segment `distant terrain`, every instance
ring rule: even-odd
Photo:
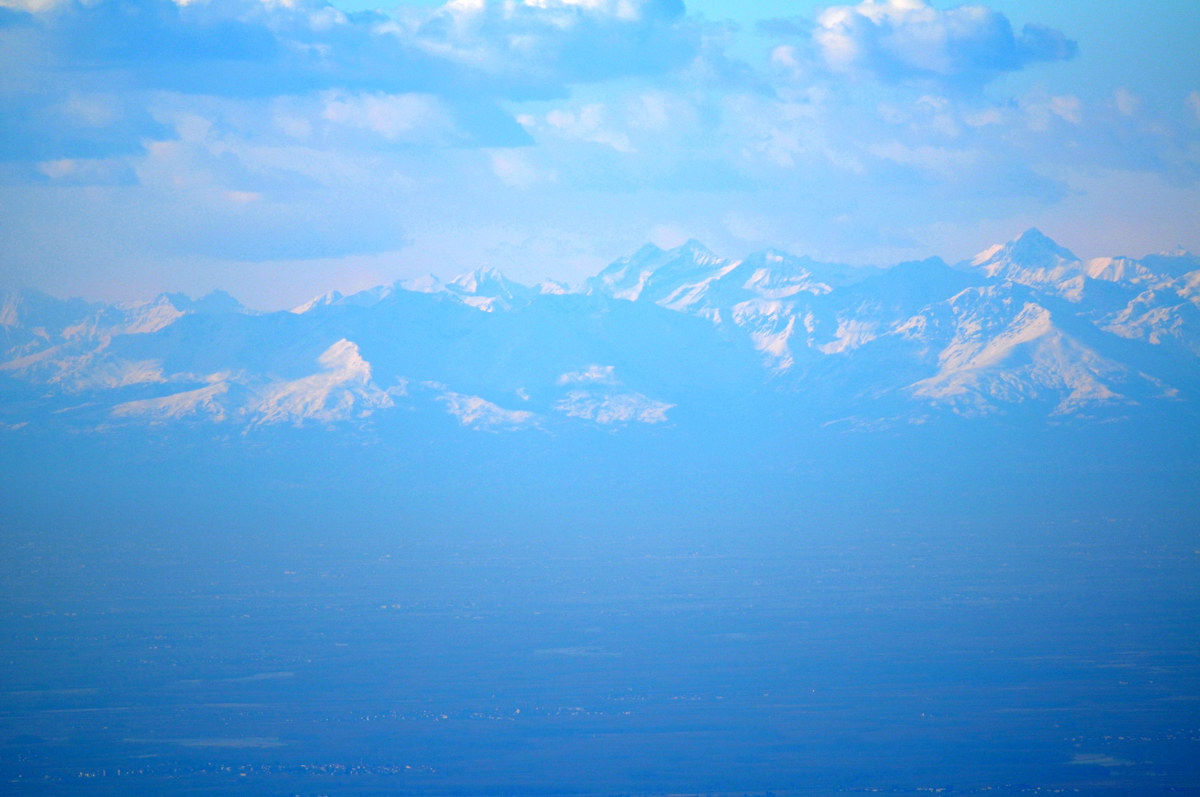
[[[0,782],[14,794],[734,795],[923,794],[1197,794],[1200,783],[1200,260],[1185,253],[1082,261],[1033,230],[955,266],[935,259],[876,269],[822,263],[770,250],[726,261],[693,242],[667,252],[649,245],[578,286],[520,286],[491,271],[320,297],[290,312],[254,313],[224,293],[114,306],[23,291],[5,293],[0,309]]]
[[[254,313],[220,292],[197,300],[169,293],[143,303],[107,305],[25,291],[8,292],[0,303],[0,421],[9,431],[25,426],[99,430],[132,425],[213,425],[213,430],[250,430],[274,424],[363,426],[405,412],[449,414],[466,428],[486,430],[685,423],[697,415],[734,424],[770,406],[786,407],[795,426],[839,425],[857,429],[926,422],[937,417],[1036,417],[1046,422],[1099,421],[1169,413],[1200,399],[1200,258],[1186,253],[1081,260],[1034,229],[952,267],[937,258],[880,269],[828,264],[769,250],[736,261],[719,258],[695,241],[666,252],[651,245],[610,265],[576,291],[554,282],[527,288],[494,271],[477,270],[444,284],[436,279],[385,286],[346,297],[332,292],[288,313]]]

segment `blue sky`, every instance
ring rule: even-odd
[[[998,2],[967,6],[906,0],[839,5],[774,0],[748,4],[693,0],[462,0],[389,6],[346,0],[330,5],[314,0],[0,0],[0,283],[101,299],[135,299],[170,289],[199,294],[220,286],[260,309],[284,308],[330,288],[348,291],[430,272],[446,277],[486,264],[528,283],[548,277],[575,283],[649,240],[668,247],[694,236],[726,256],[774,246],[824,259],[879,264],[932,255],[959,259],[1035,225],[1083,256],[1200,248],[1200,12],[1194,2]]]

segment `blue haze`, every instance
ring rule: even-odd
[[[0,0],[0,793],[20,795],[776,795],[1200,794],[1200,258],[1200,145],[1200,16],[1194,3],[887,2],[584,0],[375,3],[364,0]]]
[[[899,386],[935,371],[938,363],[892,333],[838,354],[797,348],[797,371],[771,372],[744,328],[657,305],[653,297],[726,267],[700,245],[664,252],[650,246],[602,271],[589,294],[539,295],[482,272],[430,294],[398,289],[342,298],[297,313],[249,314],[227,295],[119,308],[27,294],[6,296],[5,344],[42,357],[7,360],[3,386],[0,771],[11,792],[34,794],[860,794],[1188,793],[1200,788],[1198,476],[1195,368],[1187,304],[1158,289],[1185,335],[1156,343],[1119,337],[1094,326],[1127,301],[1151,302],[1139,284],[1088,277],[1079,301],[1053,300],[1063,285],[1036,288],[932,260],[867,274],[774,253],[744,262],[779,265],[771,290],[788,274],[822,273],[839,287],[791,296],[801,313],[940,319],[945,306],[1010,338],[994,302],[968,303],[990,291],[1050,308],[1049,348],[1020,345],[985,373],[1008,385],[980,415],[916,401]],[[316,357],[337,339],[353,339],[377,381],[410,375],[389,407],[365,384],[303,403],[303,414],[272,419],[279,385],[312,385]],[[1111,364],[1090,373],[1143,396],[1064,404],[1072,389],[1040,378],[1047,351],[1062,353],[1063,375],[1103,352]],[[664,421],[576,416],[580,386],[611,400],[668,400]],[[1033,230],[1003,250],[1009,270],[1067,252]],[[167,407],[214,378],[229,386],[196,412],[138,417],[129,408]],[[534,424],[472,415],[467,394],[538,410]],[[1166,280],[1185,279],[1194,257],[1141,260]],[[167,379],[121,384],[122,367],[155,361]],[[642,300],[604,295],[649,263]],[[1117,361],[1164,382],[1120,381]]]

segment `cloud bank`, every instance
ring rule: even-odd
[[[0,197],[4,205],[4,281],[77,292],[122,280],[132,286],[202,289],[240,271],[231,263],[322,261],[338,274],[337,259],[394,254],[387,278],[440,269],[448,275],[489,261],[530,280],[548,275],[569,281],[666,230],[720,244],[773,244],[850,261],[946,247],[942,238],[1006,219],[1022,224],[1067,202],[1097,173],[1148,175],[1180,195],[1194,197],[1200,166],[1195,91],[1167,109],[1125,85],[1091,98],[1037,84],[1006,94],[995,86],[1033,64],[1069,63],[1081,50],[1068,33],[1033,22],[1018,25],[981,4],[940,9],[918,0],[889,0],[828,7],[814,17],[766,21],[750,32],[694,14],[679,0],[454,0],[434,9],[402,5],[391,13],[347,13],[317,0],[9,0],[0,6]],[[756,59],[735,45],[749,36],[760,50]]]

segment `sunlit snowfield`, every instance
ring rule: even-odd
[[[31,513],[6,511],[0,675],[0,775],[14,793],[479,794],[808,794],[884,792],[1159,794],[1200,790],[1200,546],[1179,483],[1162,476],[1111,478],[1082,465],[1055,485],[1049,456],[1024,476],[998,450],[947,464],[940,481],[918,450],[910,475],[881,464],[834,465],[854,447],[844,443],[806,478],[752,481],[747,461],[668,463],[663,448],[622,473],[601,467],[550,461],[554,484],[511,458],[466,468],[456,481],[431,470],[428,496],[405,495],[373,452],[323,491],[316,485],[346,461],[284,476],[284,454],[211,453],[203,466],[139,468],[115,443],[106,456],[120,467],[107,478],[85,463],[61,475],[78,492],[41,483],[37,472],[13,479]],[[870,443],[887,463],[897,453]]]

